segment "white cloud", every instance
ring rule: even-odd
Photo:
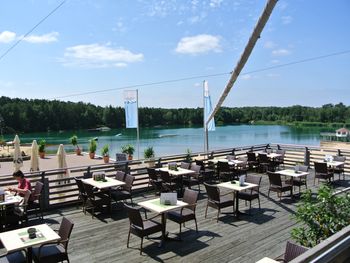
[[[31,43],[46,43],[55,42],[58,40],[57,38],[59,34],[58,32],[53,32],[49,33],[41,35],[30,35],[23,38],[23,42],[24,41]]]
[[[206,53],[212,51],[217,52],[221,52],[220,38],[219,36],[215,36],[206,34],[200,34],[200,35],[189,37],[183,37],[179,42],[175,50],[177,53],[188,54],[193,54]]]
[[[244,80],[248,80],[252,78],[253,77],[249,74],[245,74],[240,77]]]
[[[266,41],[264,44],[264,48],[269,49],[275,48],[277,45],[272,41]]]
[[[281,17],[282,21],[282,24],[286,25],[291,23],[293,21],[293,17],[291,16],[283,16]]]
[[[223,1],[224,0],[210,0],[209,6],[213,8],[218,7],[220,6]]]
[[[286,49],[280,48],[282,49],[277,49],[272,51],[272,55],[277,56],[285,56],[290,54],[290,51]]]
[[[67,66],[94,67],[126,67],[130,63],[138,62],[143,61],[144,57],[142,53],[133,53],[127,49],[121,48],[113,48],[108,45],[92,44],[87,45],[79,45],[66,48],[64,55],[64,59],[62,59],[63,64]]]
[[[14,41],[16,38],[16,33],[9,31],[4,31],[0,33],[0,43],[8,43]]]

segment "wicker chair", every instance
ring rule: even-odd
[[[345,174],[344,167],[345,165],[343,164],[338,166],[337,166],[333,168],[333,173],[338,174],[339,174],[339,181],[342,174],[343,176],[343,180],[345,180]],[[346,158],[345,156],[333,156],[333,160],[335,161],[344,162],[345,164]]]
[[[187,186],[190,190],[193,185],[197,185],[198,187],[199,193],[200,191],[200,184],[202,180],[201,172],[201,168],[199,165],[193,164],[191,166],[191,170],[194,171],[194,174],[191,174],[184,178],[183,180],[183,184]]]
[[[63,217],[58,231],[58,235],[62,238],[58,242],[48,243],[44,244],[37,248],[33,248],[33,256],[34,262],[43,263],[55,262],[68,261],[69,263],[68,250],[68,245],[70,237],[74,224],[70,220],[65,217]]]
[[[132,204],[132,188],[135,177],[128,174],[125,177],[125,185],[121,186],[121,189],[117,189],[113,190],[110,191],[110,195],[113,200],[117,202],[127,200],[125,199],[130,199]]]
[[[281,262],[286,262],[286,263],[291,261],[308,250],[309,249],[303,246],[292,243],[288,241],[287,242],[285,252],[284,254],[276,258],[275,260]]]
[[[110,196],[101,192],[98,193],[94,192],[93,186],[92,186],[88,184],[83,184],[86,194],[87,197],[85,205],[84,213],[86,214],[86,210],[91,209],[91,212],[92,218],[94,217],[95,213],[94,213],[96,208],[103,208],[105,205],[111,212],[111,203]]]
[[[249,189],[244,191],[238,192],[237,197],[240,199],[245,200],[245,202],[249,201],[250,204],[249,209],[249,215],[251,211],[251,204],[252,200],[257,199],[258,199],[259,207],[260,210],[261,208],[260,204],[259,191],[260,185],[262,177],[260,176],[251,175],[247,175],[246,178],[246,182],[255,184],[259,185],[257,187]]]
[[[214,181],[215,173],[215,165],[211,167],[206,167],[204,161],[200,160],[195,160],[197,166],[198,164],[201,168],[200,173],[202,174],[203,180],[204,181],[208,182],[210,181]]]
[[[162,181],[158,175],[158,172],[154,169],[156,168],[147,168],[147,170],[149,177],[149,186],[152,186],[154,189],[156,194],[161,192],[162,190]]]
[[[268,159],[267,154],[259,153],[258,155],[259,167],[259,171],[262,172],[266,172],[270,170],[271,166],[271,164],[269,158]]]
[[[143,241],[144,237],[158,232],[162,232],[163,226],[161,223],[151,220],[155,218],[155,217],[146,220],[142,219],[140,212],[138,209],[134,208],[124,204],[125,207],[127,211],[130,223],[130,224],[127,241],[127,246],[129,249],[129,245],[130,235],[131,233],[141,238],[140,255],[142,255],[143,245]],[[159,216],[158,214],[156,217]]]
[[[123,182],[125,181],[126,173],[123,171],[119,171],[119,170],[116,172],[115,179]]]
[[[26,263],[27,261],[27,255],[26,250],[21,250],[23,251],[17,251],[12,253],[8,253],[0,255],[0,263]]]
[[[177,182],[178,180],[178,178],[174,178],[168,173],[170,172],[164,171],[160,171],[160,175],[162,182],[162,192],[171,192],[176,190],[178,186]]]
[[[34,211],[37,217],[38,217],[38,212],[40,212],[40,219],[43,220],[43,216],[42,201],[41,195],[43,187],[43,183],[39,181],[37,181],[35,186],[34,191],[32,191],[30,202],[28,202],[28,206],[27,208],[28,212],[30,212]]]
[[[185,162],[181,162],[180,167],[184,169],[190,169],[191,163]]]
[[[259,163],[256,157],[256,156],[255,152],[246,152],[247,156],[247,160],[249,168],[252,169],[257,169],[259,167]]]
[[[333,171],[328,169],[327,164],[328,163],[322,162],[315,162],[314,165],[315,170],[314,185],[315,185],[316,178],[318,179],[318,183],[320,179],[327,180],[330,184],[332,177],[334,181],[334,175]]]
[[[205,214],[205,219],[207,216],[208,207],[211,207],[218,210],[217,215],[217,223],[218,221],[219,215],[221,211],[221,209],[232,206],[233,210],[233,212],[235,211],[234,202],[234,195],[232,192],[222,195],[220,195],[220,190],[216,185],[212,185],[205,183],[204,184],[204,185],[206,189],[208,197],[206,209]]]
[[[198,232],[198,228],[197,223],[195,210],[198,197],[198,192],[193,190],[187,189],[185,189],[183,198],[183,202],[190,204],[178,211],[171,211],[167,214],[169,219],[179,224],[180,229],[179,233],[181,237],[182,229],[181,225],[186,223],[185,222],[193,220],[195,221],[196,231],[197,232]]]
[[[299,188],[299,194],[301,191],[301,186],[305,185],[306,189],[307,189],[307,176],[302,176],[298,178],[292,178],[293,187],[296,186],[300,187]],[[303,172],[308,172],[308,166],[302,165],[297,165],[295,168],[296,171]]]
[[[282,164],[284,169],[285,168],[284,163],[285,154],[285,150],[281,149],[277,149],[276,152],[277,154],[281,154],[281,156],[275,158],[275,162],[278,167],[279,169]]]
[[[220,181],[230,181],[233,179],[234,175],[234,171],[230,166],[228,162],[217,161],[217,170],[218,176]]]
[[[84,187],[84,184],[81,179],[79,179],[75,177],[74,178],[78,187],[79,192],[79,196],[78,198],[81,202],[82,200],[82,206],[84,214],[85,212],[86,203],[87,199],[87,195]]]
[[[271,172],[268,171],[267,173],[268,175],[270,184],[268,192],[268,196],[269,198],[270,191],[276,192],[278,197],[281,199],[282,193],[289,191],[290,191],[291,197],[293,194],[293,188],[291,184],[287,182],[282,182],[281,177],[281,175],[277,173]]]

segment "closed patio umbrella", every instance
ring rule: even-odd
[[[14,170],[15,172],[19,170],[23,165],[23,161],[21,152],[20,147],[20,140],[18,136],[19,135],[16,135],[13,142],[14,142],[14,157],[13,155]]]
[[[30,171],[33,172],[41,170],[39,168],[38,148],[37,141],[35,140],[34,139],[32,144],[31,151],[31,156]]]
[[[57,152],[58,162],[58,167],[59,169],[63,169],[67,168],[66,155],[63,144],[60,144]],[[58,179],[62,179],[70,176],[69,175],[68,169],[66,169],[64,173],[58,175]],[[69,183],[69,180],[65,181],[64,181],[57,183],[60,184],[64,184]]]

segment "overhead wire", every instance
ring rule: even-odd
[[[204,75],[191,76],[182,78],[153,82],[138,84],[124,86],[116,88],[112,88],[99,90],[71,94],[53,97],[48,100],[53,100],[66,98],[79,96],[95,94],[127,89],[132,88],[139,88],[149,86],[153,86],[163,84],[179,82],[190,80],[198,79],[209,78],[227,75],[231,74],[233,72],[222,72],[224,73],[219,73]],[[318,56],[290,62],[273,66],[258,69],[250,71],[244,72],[239,76],[241,76],[250,74],[257,73],[269,70],[281,68],[294,65],[313,61],[327,58],[346,54],[350,53],[350,50],[345,50],[341,51]]]
[[[30,34],[41,24],[48,18],[58,10],[66,1],[67,0],[64,0],[49,13],[36,24],[25,34],[12,45],[0,56],[0,60],[2,59],[11,51],[21,42]]]

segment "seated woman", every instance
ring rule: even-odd
[[[24,175],[22,171],[19,170],[13,173],[13,177],[18,181],[18,186],[16,187],[8,187],[7,190],[13,192],[14,192],[20,196],[26,201],[30,201],[30,197],[32,189],[30,181],[28,179],[24,178]]]

